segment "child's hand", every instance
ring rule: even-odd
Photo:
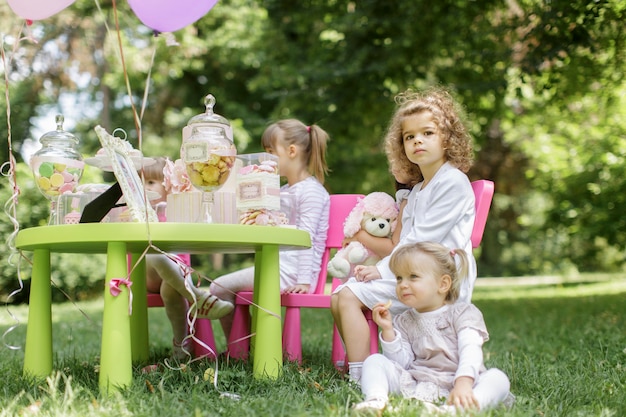
[[[453,388],[448,397],[447,403],[458,408],[467,409],[473,408],[478,409],[480,408],[479,404],[474,395],[472,387],[473,387],[474,379],[466,376],[463,376],[456,379]]]
[[[363,265],[357,265],[354,270],[355,277],[357,281],[366,282],[381,278],[380,273],[375,265],[371,265],[367,266]]]
[[[282,292],[283,293],[295,293],[308,294],[310,289],[310,284],[297,284],[297,285],[285,288]]]
[[[375,305],[372,310],[372,318],[381,329],[383,333],[383,338],[385,332],[390,331],[393,333],[392,319],[392,315],[389,310],[392,304],[392,300],[388,300],[386,303],[380,302]]]

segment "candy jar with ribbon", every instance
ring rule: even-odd
[[[212,222],[211,214],[213,201],[213,193],[225,184],[235,163],[236,149],[232,140],[232,129],[227,119],[213,112],[215,101],[214,96],[210,94],[205,97],[206,112],[193,117],[183,129],[183,140],[181,148],[181,159],[185,164],[187,173],[191,183],[194,187],[202,192],[202,200],[201,219],[197,219],[198,222],[208,223]]]
[[[30,163],[36,184],[41,192],[51,203],[49,224],[56,224],[56,205],[59,195],[66,193],[71,193],[75,191],[84,169],[84,164],[82,156],[77,149],[79,142],[78,138],[72,134],[63,130],[64,115],[56,115],[56,130],[45,133],[40,139],[42,146],[31,158]]]

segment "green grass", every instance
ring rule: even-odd
[[[0,315],[0,331],[5,332],[14,322],[10,315],[14,315],[21,324],[5,336],[0,359],[1,390],[0,395],[0,416],[350,416],[350,406],[361,399],[359,390],[343,378],[330,364],[331,330],[332,320],[328,311],[307,309],[303,313],[304,362],[301,367],[288,363],[279,380],[254,380],[249,363],[219,363],[217,387],[204,378],[205,371],[216,363],[204,361],[193,363],[184,371],[166,369],[149,374],[141,374],[137,365],[131,386],[112,396],[101,396],[98,389],[97,365],[100,348],[101,300],[74,304],[69,302],[53,306],[54,372],[48,379],[23,378],[22,374],[23,348],[27,317],[27,306],[12,306],[3,309]],[[493,410],[477,414],[484,416],[625,416],[626,410],[626,278],[609,280],[583,280],[542,285],[538,283],[527,285],[511,280],[502,285],[489,285],[497,281],[486,281],[475,290],[474,301],[484,314],[491,336],[484,349],[487,367],[498,367],[509,375],[517,401],[512,410]],[[149,309],[152,361],[160,361],[168,355],[171,339],[170,329],[162,309]],[[385,411],[385,416],[421,415],[421,408],[412,401],[393,397],[393,411]],[[224,338],[216,327],[217,344],[223,348]],[[239,396],[239,401],[220,394],[233,393]],[[14,351],[6,345],[21,346]]]

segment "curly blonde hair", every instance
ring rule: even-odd
[[[446,160],[463,172],[467,173],[473,162],[473,149],[472,138],[468,130],[465,112],[461,105],[455,100],[449,90],[443,87],[437,86],[418,92],[409,90],[396,96],[397,109],[393,115],[384,140],[384,147],[389,163],[390,170],[403,177],[412,179],[409,186],[413,186],[423,180],[423,175],[418,165],[410,161],[405,153],[402,132],[402,122],[407,118],[426,111],[430,112],[439,131],[443,135],[445,152],[444,156]]]

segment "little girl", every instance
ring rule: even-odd
[[[162,297],[166,313],[171,325],[173,333],[173,346],[172,359],[181,360],[192,354],[192,340],[188,335],[187,313],[190,305],[199,307],[189,314],[196,314],[197,318],[217,319],[232,312],[235,307],[231,302],[221,300],[202,289],[195,286],[191,279],[189,272],[190,259],[188,254],[182,254],[176,255],[180,261],[176,261],[163,254],[147,254],[146,259],[146,284],[148,293],[159,293]],[[164,169],[166,162],[165,158],[159,157],[154,164],[144,167],[144,186],[146,190],[158,193],[159,197],[150,201],[153,206],[166,201],[167,193],[164,184]]]
[[[349,374],[352,380],[359,382],[363,362],[370,353],[369,327],[363,311],[372,308],[380,300],[392,300],[392,313],[398,314],[408,308],[395,298],[395,277],[389,269],[389,256],[396,246],[423,241],[437,241],[449,247],[463,248],[469,255],[470,272],[461,287],[460,299],[469,303],[476,275],[475,261],[471,253],[471,235],[475,217],[474,194],[467,174],[472,162],[472,140],[465,123],[463,110],[446,89],[436,87],[422,92],[407,92],[397,97],[398,107],[393,115],[384,142],[390,169],[397,182],[406,185],[407,189],[398,190],[397,196],[401,210],[401,221],[391,239],[376,238],[363,232],[357,233],[353,238],[379,255],[382,259],[376,266],[359,266],[355,268],[355,276],[336,288],[331,298],[331,311],[346,349]]]
[[[450,411],[454,408],[467,409],[473,408],[482,410],[512,399],[509,380],[503,372],[494,368],[488,370],[484,367],[482,346],[488,339],[488,333],[481,313],[473,304],[457,301],[463,282],[467,277],[469,263],[467,253],[461,249],[450,249],[438,243],[430,242],[420,242],[399,247],[390,258],[389,267],[396,276],[396,293],[398,300],[411,309],[393,318],[387,303],[381,302],[373,307],[373,318],[380,328],[380,337],[383,353],[370,356],[363,363],[361,385],[365,400],[354,407],[358,410],[383,410],[391,393],[428,402],[427,408]],[[439,407],[434,406],[443,398],[447,399],[446,404]]]
[[[285,119],[271,125],[263,132],[262,145],[267,152],[278,156],[278,166],[281,177],[286,178],[287,183],[281,187],[281,193],[288,193],[295,197],[296,228],[310,232],[311,248],[304,250],[280,251],[280,288],[283,293],[308,293],[315,289],[321,267],[321,260],[327,236],[330,200],[329,194],[323,185],[328,169],[326,163],[326,148],[329,136],[323,129],[316,125],[308,126],[296,119]],[[236,293],[242,291],[252,291],[254,282],[254,268],[250,267],[218,278],[210,286],[210,292],[223,300],[234,302]],[[227,339],[232,327],[233,313],[221,318],[221,324]]]

